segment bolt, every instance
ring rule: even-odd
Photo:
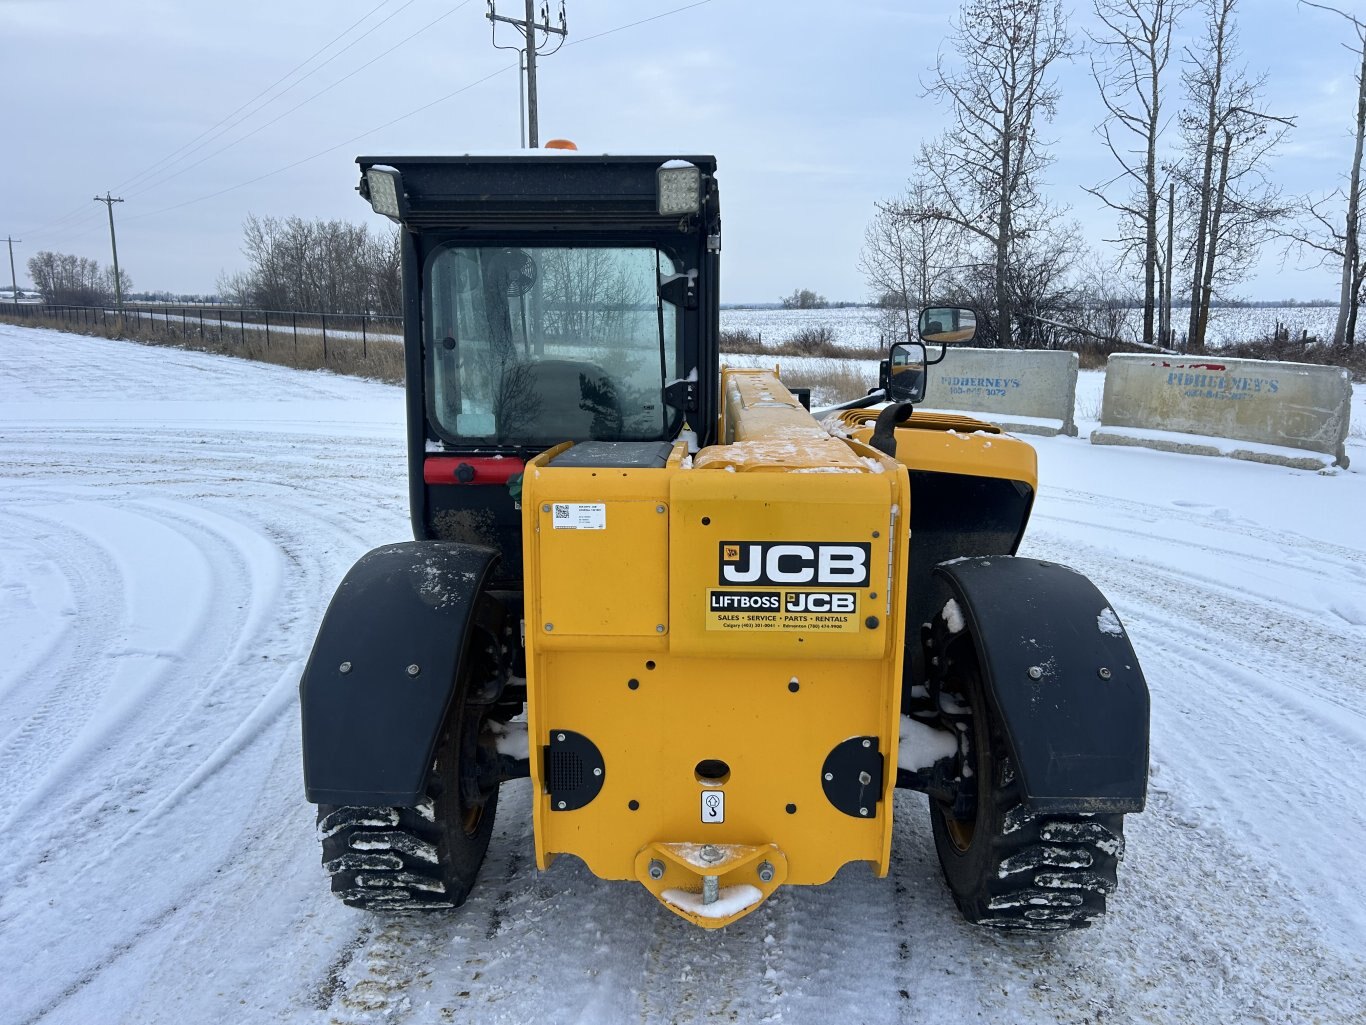
[[[550,504],[543,504],[542,509],[543,512],[550,512]]]
[[[880,623],[876,616],[869,616],[865,621],[865,625],[870,629],[876,629]]]
[[[860,815],[865,816],[869,814],[867,807],[860,807]]]
[[[665,505],[657,505],[656,512],[661,514],[665,513],[666,509]]]
[[[1108,680],[1112,678],[1112,673],[1110,669],[1106,667],[1100,667],[1098,672],[1099,677],[1104,680]]]
[[[827,781],[832,781],[834,777],[833,778],[833,773],[827,772],[824,775],[824,779]]]
[[[1042,668],[1038,666],[1033,666],[1029,668],[1028,673],[1029,677],[1034,680],[1038,680],[1042,678],[1043,674]]]
[[[598,777],[601,777],[603,773],[603,769],[600,767],[594,767],[593,774]]]
[[[773,865],[767,861],[762,861],[758,867],[758,876],[761,882],[767,883],[772,881],[775,873]]]
[[[565,801],[559,801],[558,804],[558,809],[562,810],[566,809],[567,805]]]
[[[417,677],[420,673],[420,666],[416,664],[410,664],[407,668],[406,672],[411,677]]]
[[[564,742],[566,738],[564,733],[558,733],[556,736],[556,740],[560,742]]]
[[[719,881],[717,877],[713,876],[705,876],[703,879],[703,903],[707,905],[715,903],[719,897]]]
[[[664,633],[666,628],[663,624],[658,624],[656,627],[656,633]]]
[[[703,861],[714,864],[722,860],[725,855],[719,848],[714,845],[709,844],[704,846],[700,849],[699,854]]]
[[[871,748],[871,741],[865,738],[862,742],[862,747],[867,748]]]
[[[350,672],[352,668],[352,663],[348,661],[341,663],[339,667],[339,673],[346,674]]]
[[[858,779],[861,785],[868,786],[871,782],[871,775],[866,771],[861,771],[859,774]]]
[[[553,631],[554,627],[553,628],[553,623],[547,622],[544,627],[545,631],[549,632]]]
[[[665,866],[660,860],[656,859],[650,862],[648,870],[650,878],[657,880],[661,879],[665,872]]]

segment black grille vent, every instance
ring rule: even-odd
[[[583,785],[585,774],[583,761],[579,755],[571,751],[550,749],[548,772],[548,788],[552,793],[579,790]]]
[[[605,780],[605,765],[599,749],[584,735],[566,730],[551,730],[550,743],[544,748],[545,788],[549,795],[552,811],[569,811],[584,807],[596,798],[601,791]]]

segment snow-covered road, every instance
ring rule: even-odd
[[[350,564],[372,546],[408,537],[400,390],[378,384],[171,350],[0,325],[0,1023],[393,1022],[397,1023],[932,1022],[1361,1023],[1366,1003],[1366,638],[1366,474],[1331,474],[1038,438],[1043,483],[1026,551],[1071,564],[1097,581],[1127,624],[1153,690],[1152,784],[1148,811],[1128,818],[1128,854],[1107,920],[1089,932],[1058,938],[1005,937],[963,925],[940,879],[921,797],[899,794],[891,878],[851,866],[827,887],[787,890],[723,933],[702,933],[667,913],[638,885],[600,882],[566,858],[541,875],[532,864],[527,783],[507,789],[481,884],[453,918],[383,922],[339,905],[329,894],[300,777],[296,681],[327,600]],[[1366,468],[1366,444],[1348,444],[1355,467]]]

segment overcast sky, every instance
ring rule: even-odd
[[[246,214],[382,220],[355,195],[356,155],[512,149],[519,143],[516,55],[491,47],[485,0],[243,0],[210,4],[182,0],[0,0],[0,86],[7,122],[0,132],[0,236],[14,236],[22,285],[26,258],[45,248],[109,261],[106,209],[91,198],[113,189],[121,263],[139,289],[211,292],[220,272],[240,269],[241,223]],[[857,258],[874,202],[902,189],[920,143],[941,129],[944,114],[922,91],[937,51],[945,47],[955,3],[860,0],[769,3],[709,0],[665,16],[694,0],[567,0],[569,44],[539,64],[541,138],[569,137],[587,152],[715,153],[724,202],[723,302],[772,301],[798,287],[811,287],[833,299],[865,300]],[[1284,0],[1243,0],[1240,24],[1247,65],[1268,72],[1268,107],[1299,122],[1271,171],[1287,193],[1321,190],[1337,185],[1350,163],[1356,66],[1342,19]],[[1115,175],[1093,131],[1101,110],[1084,59],[1064,69],[1048,188],[1102,252],[1114,221],[1082,188]],[[1332,272],[1283,269],[1274,247],[1239,292],[1252,299],[1328,297],[1336,293]],[[1091,22],[1089,2],[1076,6],[1071,25],[1079,41]],[[323,52],[260,100],[232,114],[324,47]],[[242,123],[195,140],[230,114]],[[499,0],[499,13],[520,14],[521,0]],[[1174,75],[1168,102],[1180,97]],[[1354,0],[1339,5],[1366,15]],[[1199,29],[1188,16],[1186,39]]]

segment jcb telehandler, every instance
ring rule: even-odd
[[[1105,597],[1084,577],[1062,566],[1016,555],[1037,487],[1031,447],[978,420],[921,411],[927,360],[974,336],[971,310],[925,310],[918,337],[892,346],[878,390],[818,422],[773,371],[720,368],[718,303],[721,226],[714,157],[598,156],[560,150],[519,156],[360,157],[360,195],[401,226],[412,541],[376,548],[349,571],[327,611],[301,683],[304,771],[334,892],[350,905],[379,911],[457,908],[475,885],[504,781],[530,776],[537,866],[573,854],[604,880],[636,879],[674,913],[705,928],[721,927],[752,911],[780,886],[823,884],[851,860],[888,872],[895,787],[927,793],[935,843],[953,899],[969,921],[996,927],[1062,930],[1083,927],[1104,910],[1123,851],[1123,814],[1144,808],[1148,759],[1148,690],[1128,638]]]

